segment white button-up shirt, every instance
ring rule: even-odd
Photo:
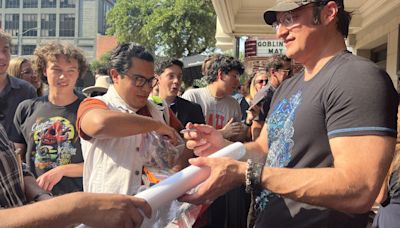
[[[83,185],[85,192],[117,193],[133,195],[136,194],[141,184],[141,180],[142,168],[144,163],[143,152],[140,148],[143,141],[143,135],[139,134],[126,137],[118,138],[97,139],[95,138],[88,140],[81,138],[82,152],[84,159]],[[95,98],[105,102],[109,109],[129,113],[136,116],[136,111],[124,102],[124,101],[118,94],[113,86],[110,86],[106,94]],[[151,114],[154,119],[164,122],[163,113],[155,105],[149,101],[147,105]]]

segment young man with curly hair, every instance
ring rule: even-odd
[[[70,44],[54,43],[48,43],[37,48],[34,53],[33,66],[39,76],[44,83],[48,84],[49,90],[49,94],[35,99],[23,101],[18,107],[14,119],[14,123],[17,130],[16,134],[11,135],[10,139],[15,142],[17,147],[21,148],[25,155],[25,159],[31,171],[37,178],[37,182],[44,190],[49,191],[56,195],[83,190],[82,184],[83,162],[80,142],[75,125],[77,112],[79,105],[83,99],[83,95],[79,94],[74,90],[77,80],[85,75],[88,68],[87,62],[82,52],[74,46]]]

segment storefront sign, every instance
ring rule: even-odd
[[[271,56],[277,54],[285,54],[285,50],[286,50],[284,46],[283,41],[279,40],[259,39],[261,40],[250,39],[245,41],[245,57],[266,57]]]
[[[283,42],[284,41],[276,40],[257,40],[257,56],[271,56],[277,54],[285,54],[285,48]]]

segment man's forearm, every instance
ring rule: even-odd
[[[48,227],[66,227],[70,225],[78,223],[77,216],[73,216],[79,212],[74,210],[74,204],[84,199],[77,193],[73,193],[48,200],[28,205],[15,208],[9,209],[0,210],[0,219],[2,227],[29,227],[33,228]]]
[[[89,110],[82,118],[80,122],[82,130],[87,134],[92,137],[99,138],[109,138],[124,137],[157,130],[161,126],[161,122],[145,116],[131,114],[114,111],[98,109],[93,110]]]
[[[82,177],[83,175],[83,161],[82,163],[70,164],[60,166],[56,167],[61,170],[62,170],[62,172],[63,176],[70,177]]]
[[[255,162],[264,163],[266,155],[268,155],[267,154],[261,151],[265,151],[263,150],[261,145],[258,144],[260,143],[254,142],[250,142],[245,144],[246,153],[244,157],[240,159],[242,160],[240,161],[246,161],[249,159],[253,160]]]
[[[262,176],[262,186],[270,191],[293,200],[310,204],[334,209],[350,213],[363,213],[369,210],[380,188],[373,189],[365,184],[349,179],[347,175],[335,168],[321,168],[299,169],[275,168],[265,167]]]

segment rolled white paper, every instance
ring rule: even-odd
[[[198,167],[192,165],[182,170],[163,180],[150,188],[143,191],[135,195],[135,197],[141,198],[147,201],[151,207],[153,212],[164,205],[178,198],[191,189],[195,187],[204,181],[209,177],[210,173],[209,167]],[[236,142],[208,156],[209,157],[229,157],[233,159],[238,160],[245,155],[245,149],[243,144],[239,142]]]

